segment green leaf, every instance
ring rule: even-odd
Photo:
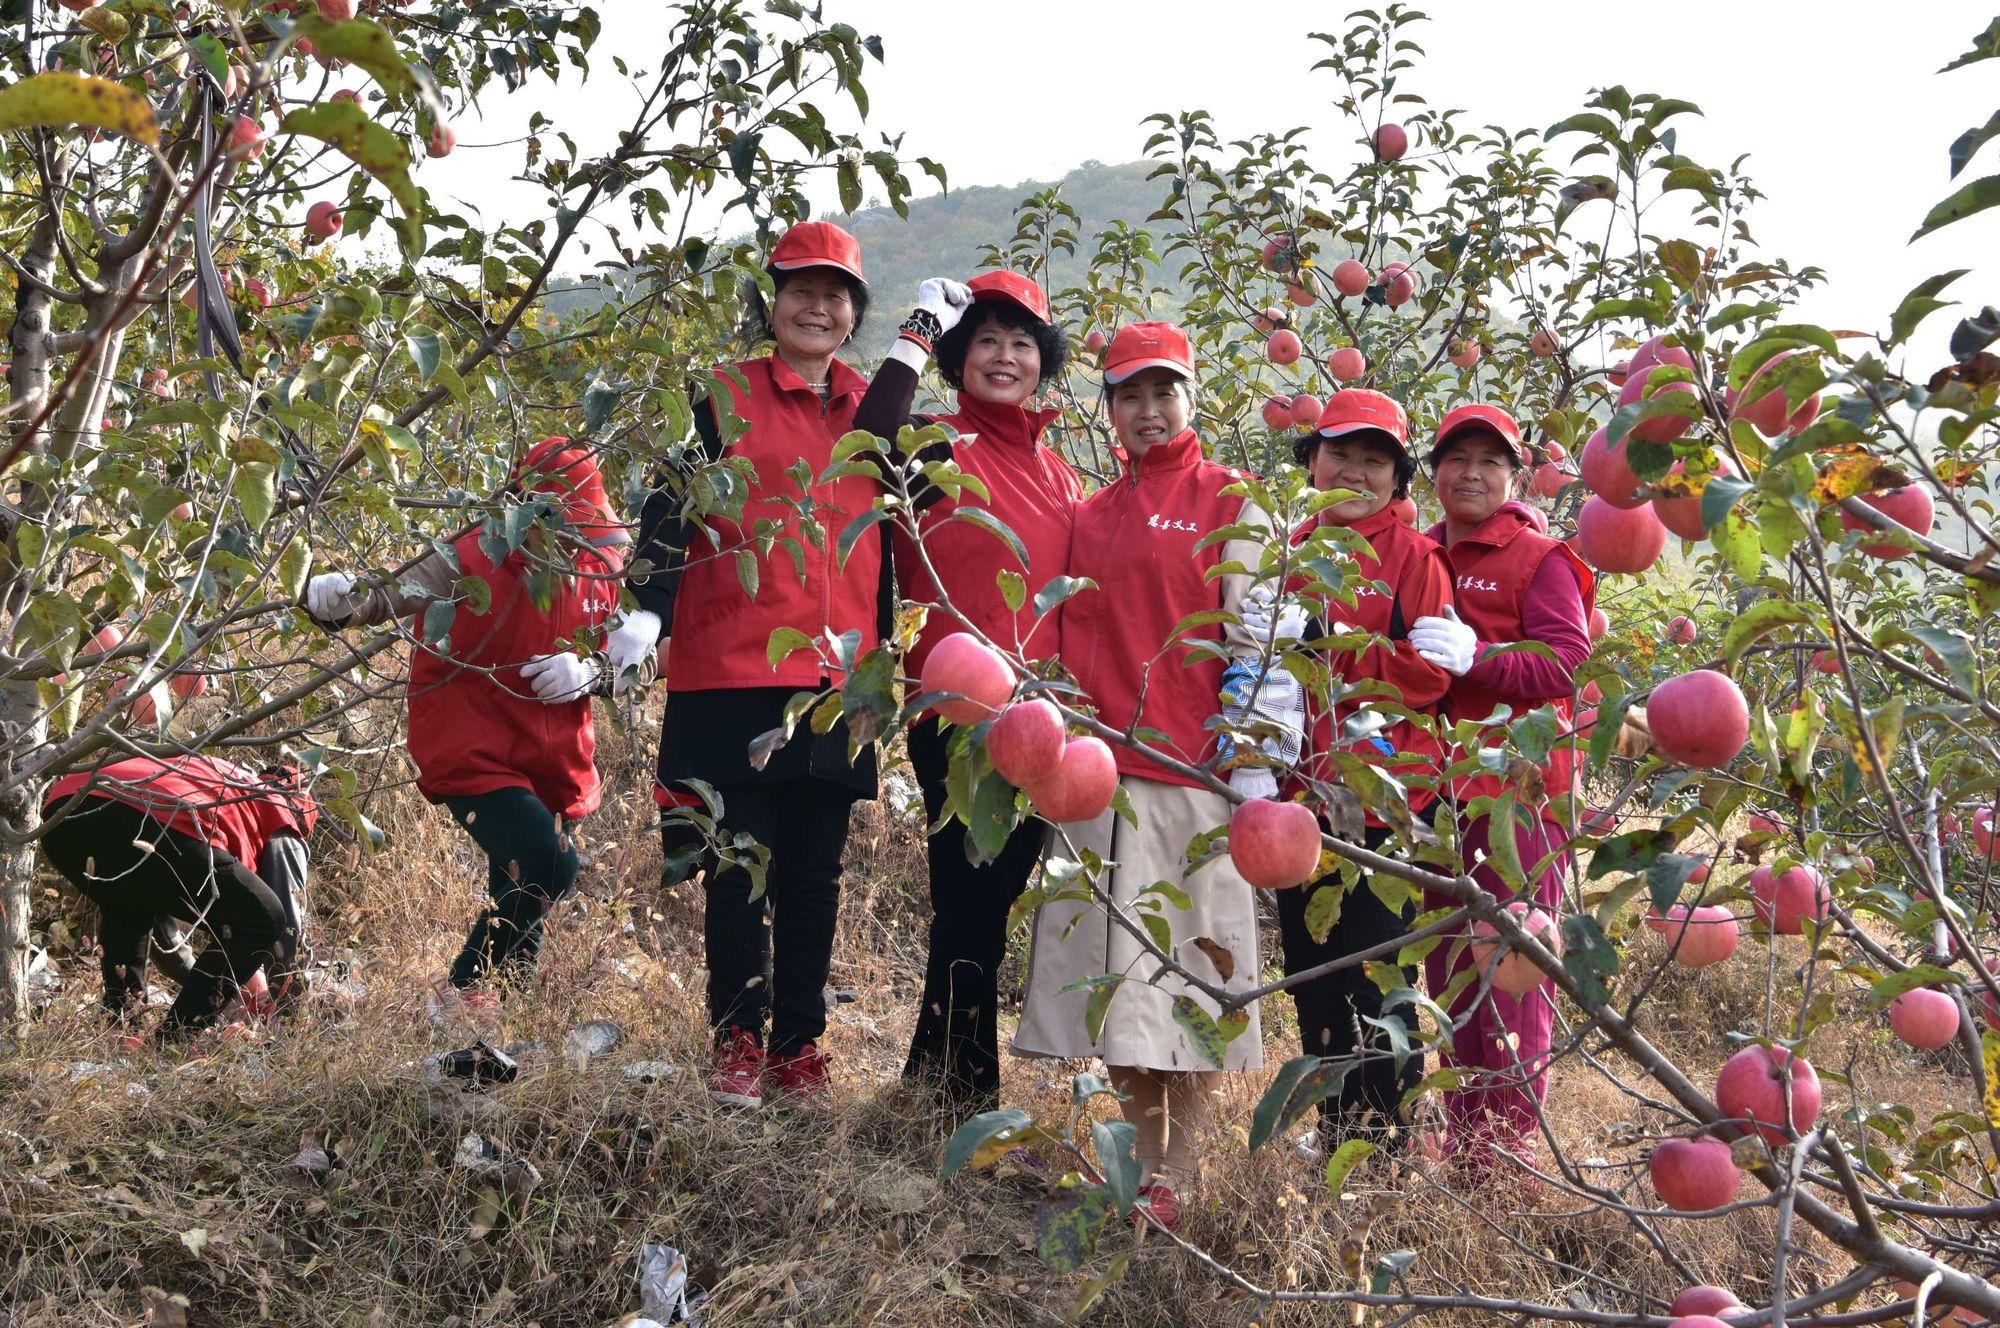
[[[294,37],[310,40],[321,55],[348,61],[363,69],[388,93],[401,94],[420,89],[419,81],[412,68],[403,58],[391,33],[369,19],[330,21],[316,14],[306,13],[294,17],[291,30]]]
[[[1676,841],[1675,833],[1667,830],[1652,829],[1617,835],[1606,840],[1594,851],[1586,879],[1596,880],[1615,872],[1636,872],[1649,868],[1660,854],[1670,852]]]
[[[1091,1128],[1092,1140],[1098,1164],[1117,1211],[1124,1212],[1136,1205],[1141,1178],[1141,1165],[1135,1154],[1136,1126],[1127,1120],[1093,1121]]]
[[[1045,1194],[1035,1209],[1036,1246],[1038,1255],[1051,1271],[1065,1275],[1080,1270],[1095,1251],[1097,1241],[1107,1222],[1119,1209],[1113,1208],[1107,1188],[1098,1186],[1074,1186]]]
[[[767,661],[773,670],[792,654],[801,649],[815,649],[814,640],[798,629],[790,626],[780,626],[772,631],[767,642]]]
[[[1355,1167],[1375,1154],[1378,1146],[1373,1142],[1362,1138],[1351,1138],[1341,1144],[1328,1159],[1325,1168],[1325,1180],[1329,1202],[1338,1203],[1343,1184]]]
[[[1868,1009],[1878,1011],[1884,1009],[1898,997],[1913,989],[1929,987],[1949,988],[1961,981],[1960,975],[1946,969],[1932,965],[1920,964],[1884,978],[1872,985],[1867,1000]]]
[[[1889,346],[1904,342],[1930,313],[1956,303],[1934,298],[1959,278],[1967,274],[1970,269],[1960,269],[1930,277],[1920,283],[1907,294],[1892,315]],[[1995,123],[2000,125],[2000,113],[1996,113]]]
[[[1091,979],[1089,987],[1090,993],[1086,1003],[1085,1020],[1086,1035],[1093,1044],[1100,1040],[1109,1004],[1124,980],[1122,975],[1112,974]]]
[[[311,550],[303,539],[295,537],[288,541],[278,560],[276,582],[277,589],[288,599],[295,599],[303,593],[312,560]]]
[[[245,521],[253,530],[261,530],[276,508],[275,468],[268,463],[246,463],[238,466],[232,485],[231,490],[243,513]]]
[[[1668,171],[1661,184],[1661,193],[1679,190],[1690,190],[1701,193],[1710,203],[1718,202],[1719,198],[1713,178],[1709,170],[1696,166],[1681,166]]]
[[[1782,627],[1812,622],[1812,613],[1799,603],[1783,600],[1765,600],[1757,603],[1738,616],[1725,633],[1722,655],[1727,663],[1734,664],[1752,644]]]
[[[753,551],[746,549],[739,549],[735,551],[734,560],[739,584],[747,597],[753,601],[756,599],[760,583],[760,574],[757,559]]]
[[[623,391],[616,385],[601,378],[591,383],[585,392],[582,401],[584,415],[582,437],[592,436],[608,422]]]
[[[1019,1108],[980,1113],[968,1120],[954,1132],[947,1144],[940,1171],[940,1179],[948,1179],[971,1163],[994,1142],[1006,1143],[1010,1137],[1034,1125],[1033,1116]]]
[[[1096,583],[1091,578],[1058,575],[1045,584],[1035,595],[1034,608],[1038,616],[1047,614],[1056,607],[1082,591],[1096,588]]]
[[[1947,72],[1992,58],[2000,54],[2000,16],[1991,21],[1986,29],[1974,39],[1972,48],[1942,68],[1939,72]]]
[[[843,528],[836,541],[837,559],[844,568],[855,545],[864,533],[892,515],[888,510],[872,506],[858,515]]]
[[[418,253],[423,249],[423,197],[407,173],[412,159],[403,139],[370,119],[354,102],[329,100],[288,112],[280,124],[281,131],[328,142],[382,183],[396,200],[404,214],[399,230],[405,253]]]
[[[1912,241],[2000,203],[2000,174],[1981,178],[1964,186],[1934,206],[1918,229],[1909,237]]]
[[[1175,1021],[1187,1035],[1195,1051],[1215,1068],[1221,1068],[1228,1040],[1213,1018],[1193,997],[1184,994],[1174,997],[1172,1012]]]
[[[425,609],[422,618],[422,639],[428,644],[447,651],[447,638],[455,618],[458,605],[454,600],[433,600]]]
[[[1014,554],[1020,566],[1027,567],[1030,560],[1024,545],[1008,525],[992,514],[988,509],[980,507],[958,506],[946,520],[965,521],[989,532],[1006,544]]]
[[[1010,612],[1018,613],[1026,602],[1026,582],[1022,576],[1010,569],[1002,568],[995,573],[996,583]]]
[[[1719,525],[1743,495],[1754,490],[1755,484],[1734,475],[1715,474],[1709,478],[1702,491],[1700,512],[1703,528],[1710,530]]]
[[[1611,946],[1595,918],[1585,913],[1572,913],[1565,917],[1561,926],[1566,949],[1562,959],[1565,970],[1581,988],[1586,1007],[1601,1005],[1609,1001],[1609,991],[1604,979],[1614,976],[1621,970],[1618,951]]]
[[[1518,891],[1524,886],[1526,879],[1520,858],[1515,830],[1518,819],[1517,794],[1511,787],[1497,798],[1490,813],[1487,862],[1507,886]]]
[[[49,72],[28,76],[0,90],[0,132],[39,127],[94,126],[121,134],[149,146],[158,147],[161,133],[153,108],[143,95],[119,83],[92,76],[66,72]]]
[[[428,384],[436,372],[443,356],[439,335],[434,329],[422,325],[406,329],[404,336],[406,344],[419,371],[420,381]]]
[[[1276,1133],[1285,1104],[1300,1081],[1323,1063],[1323,1058],[1309,1054],[1290,1058],[1280,1069],[1255,1106],[1248,1138],[1248,1151],[1255,1152]]]
[[[1349,889],[1343,882],[1329,881],[1313,890],[1308,899],[1304,919],[1309,935],[1318,943],[1324,944],[1334,926],[1338,923]]]

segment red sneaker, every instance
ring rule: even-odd
[[[708,1093],[712,1100],[724,1104],[752,1108],[761,1107],[763,1100],[761,1081],[766,1057],[754,1034],[742,1027],[731,1027],[714,1048],[708,1080]]]
[[[1180,1206],[1173,1188],[1163,1182],[1140,1187],[1137,1202],[1129,1218],[1132,1224],[1142,1228],[1150,1224],[1170,1233],[1176,1230],[1180,1216]]]
[[[769,1071],[774,1083],[774,1095],[792,1098],[823,1097],[831,1090],[827,1059],[810,1041],[789,1055],[773,1056],[769,1063]]]

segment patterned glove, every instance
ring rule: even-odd
[[[901,326],[897,342],[890,354],[920,370],[923,362],[931,355],[936,341],[957,324],[973,298],[970,289],[962,283],[946,278],[930,278],[921,283],[915,308]]]
[[[1260,585],[1253,588],[1243,596],[1239,606],[1239,615],[1243,629],[1260,647],[1273,640],[1275,617],[1275,645],[1280,648],[1303,638],[1309,619],[1306,609],[1293,597],[1280,598],[1269,585]]]

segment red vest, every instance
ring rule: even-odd
[[[748,387],[747,393],[719,369],[715,375],[748,428],[723,454],[750,460],[756,477],[740,523],[718,514],[704,518],[707,533],[692,537],[672,623],[665,682],[670,692],[765,686],[818,687],[825,672],[814,653],[800,650],[772,669],[766,650],[773,630],[788,625],[820,643],[826,633],[860,632],[863,651],[875,645],[882,542],[872,529],[855,543],[844,567],[838,563],[837,538],[852,520],[870,508],[880,489],[876,479],[854,475],[821,485],[835,443],[848,431],[867,382],[838,359],[830,363],[831,396],[824,402],[780,356],[736,364]],[[755,558],[756,590],[747,594],[737,568],[740,549]],[[811,473],[803,490],[787,472],[802,464]],[[795,505],[810,499],[812,514],[803,520]],[[757,543],[768,536],[771,543],[760,553]]]
[[[1586,619],[1594,603],[1595,575],[1567,545],[1547,535],[1540,514],[1522,503],[1509,502],[1470,534],[1450,545],[1447,553],[1455,574],[1455,607],[1460,618],[1473,629],[1480,642],[1512,642],[1523,637],[1522,611],[1529,587],[1545,559],[1553,555],[1565,559],[1575,571]],[[1544,705],[1552,705],[1566,730],[1574,712],[1571,698],[1525,698],[1505,696],[1462,677],[1455,679],[1445,699],[1445,714],[1451,721],[1488,718],[1499,704],[1509,706],[1513,719]],[[1550,764],[1544,768],[1547,795],[1552,798],[1572,791],[1577,759],[1568,740],[1551,753]],[[1506,787],[1497,775],[1456,776],[1450,794],[1461,803],[1478,796],[1498,796]],[[1501,741],[1497,731],[1488,742]],[[1431,533],[1441,537],[1441,526]]]
[[[1204,723],[1217,714],[1224,661],[1210,656],[1191,663],[1188,649],[1171,643],[1172,629],[1188,614],[1222,607],[1222,585],[1203,574],[1221,562],[1224,544],[1194,548],[1206,533],[1237,522],[1244,499],[1220,493],[1241,474],[1204,458],[1192,429],[1148,449],[1120,478],[1095,492],[1076,509],[1069,574],[1093,579],[1098,585],[1067,602],[1061,617],[1061,658],[1097,706],[1100,721],[1121,731],[1137,723],[1166,733],[1165,751],[1194,765],[1212,755],[1215,739]],[[1194,783],[1121,746],[1113,746],[1119,770],[1127,774],[1168,783]],[[1222,640],[1222,627],[1208,624],[1187,634],[1195,639]],[[1145,687],[1143,713],[1139,711],[1142,679]]]
[[[1439,615],[1451,598],[1451,565],[1441,546],[1415,528],[1415,507],[1407,499],[1395,501],[1348,527],[1369,541],[1373,555],[1356,554],[1356,571],[1361,579],[1352,607],[1336,601],[1326,605],[1326,615],[1392,642],[1334,656],[1344,684],[1385,683],[1401,694],[1401,704],[1417,712],[1436,712],[1451,680],[1450,674],[1424,661],[1406,641],[1408,630],[1418,617]],[[1422,811],[1436,799],[1435,779],[1442,767],[1440,739],[1405,718],[1397,718],[1378,735],[1395,750],[1392,758],[1368,740],[1339,740],[1338,747],[1382,768],[1405,785],[1411,811]],[[1369,704],[1366,698],[1329,708],[1309,695],[1310,731],[1307,766],[1322,783],[1339,783],[1337,774],[1317,760],[1336,747],[1336,735],[1354,711]],[[1303,544],[1317,522],[1309,522],[1294,533],[1293,544]],[[1382,582],[1388,593],[1376,588],[1371,582]],[[1382,824],[1371,812],[1368,824]]]
[[[1059,642],[1059,610],[1037,624],[1033,598],[1051,579],[1068,572],[1074,511],[1082,498],[1081,484],[1069,465],[1037,440],[1058,411],[1027,411],[960,394],[958,412],[937,419],[964,435],[954,446],[953,458],[961,470],[984,483],[990,496],[985,503],[968,494],[971,504],[988,510],[1019,537],[1029,556],[1025,567],[993,533],[967,522],[947,520],[959,502],[943,497],[923,513],[924,551],[955,608],[1002,648],[1021,646],[1023,657],[1032,660],[1054,654]],[[905,599],[934,603],[937,587],[900,526],[892,536],[898,580]],[[954,615],[933,610],[906,660],[905,671],[915,677],[938,639],[964,628]],[[1009,610],[995,574],[1004,569],[1022,575],[1027,595],[1020,611]]]
[[[461,603],[443,647],[422,646],[413,652],[410,669],[408,750],[419,771],[417,787],[431,802],[518,787],[529,788],[553,813],[566,818],[582,817],[597,808],[602,793],[594,761],[594,731],[590,697],[549,705],[537,699],[519,668],[538,655],[552,653],[581,629],[600,627],[617,603],[622,555],[615,545],[583,546],[565,540],[561,557],[575,565],[577,575],[556,580],[545,604],[537,604],[528,576],[541,565],[525,545],[495,564],[481,547],[477,529],[453,542],[464,574],[486,581],[492,602],[484,615]],[[535,447],[521,465],[548,470],[565,461],[574,473],[596,470],[591,452],[557,437]],[[537,487],[565,498],[569,522],[587,532],[613,520],[587,496],[593,485],[573,493],[548,480]]]
[[[97,784],[87,796],[115,800],[135,807],[171,829],[225,851],[254,872],[266,843],[279,833],[308,836],[319,814],[310,793],[287,790],[242,766],[217,758],[194,755],[162,759],[148,756],[129,757],[96,769]],[[44,795],[44,807],[53,811],[94,777],[92,771],[66,775],[53,782]]]

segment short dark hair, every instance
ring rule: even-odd
[[[1044,383],[1060,378],[1067,358],[1067,340],[1061,329],[1052,323],[1044,323],[1010,300],[976,301],[955,326],[940,337],[933,349],[938,371],[954,390],[963,390],[962,372],[973,335],[988,322],[997,322],[1007,329],[1029,333],[1033,338],[1039,351],[1040,369],[1036,390]]]
[[[1406,448],[1399,446],[1387,432],[1371,429],[1360,433],[1357,440],[1371,443],[1391,453],[1394,459],[1395,490],[1391,497],[1398,499],[1407,498],[1410,484],[1417,474],[1419,464]],[[1325,438],[1315,430],[1295,437],[1293,441],[1294,463],[1307,468],[1319,444],[1335,442],[1339,438]]]
[[[769,318],[769,306],[760,289],[753,282],[746,280],[744,286],[745,319],[738,329],[753,343],[774,340],[774,335]],[[840,269],[827,269],[840,274],[847,288],[854,313],[854,322],[846,341],[850,344],[862,329],[870,300],[869,290],[865,283]],[[791,281],[817,269],[813,266],[787,270],[767,269],[773,281],[774,293],[781,290]]]
[[[1432,449],[1426,458],[1426,463],[1433,475],[1451,447],[1467,439],[1475,437],[1488,437],[1499,443],[1508,456],[1512,470],[1517,473],[1527,469],[1519,448],[1512,445],[1496,430],[1486,427],[1467,427],[1458,431],[1443,445]]]

